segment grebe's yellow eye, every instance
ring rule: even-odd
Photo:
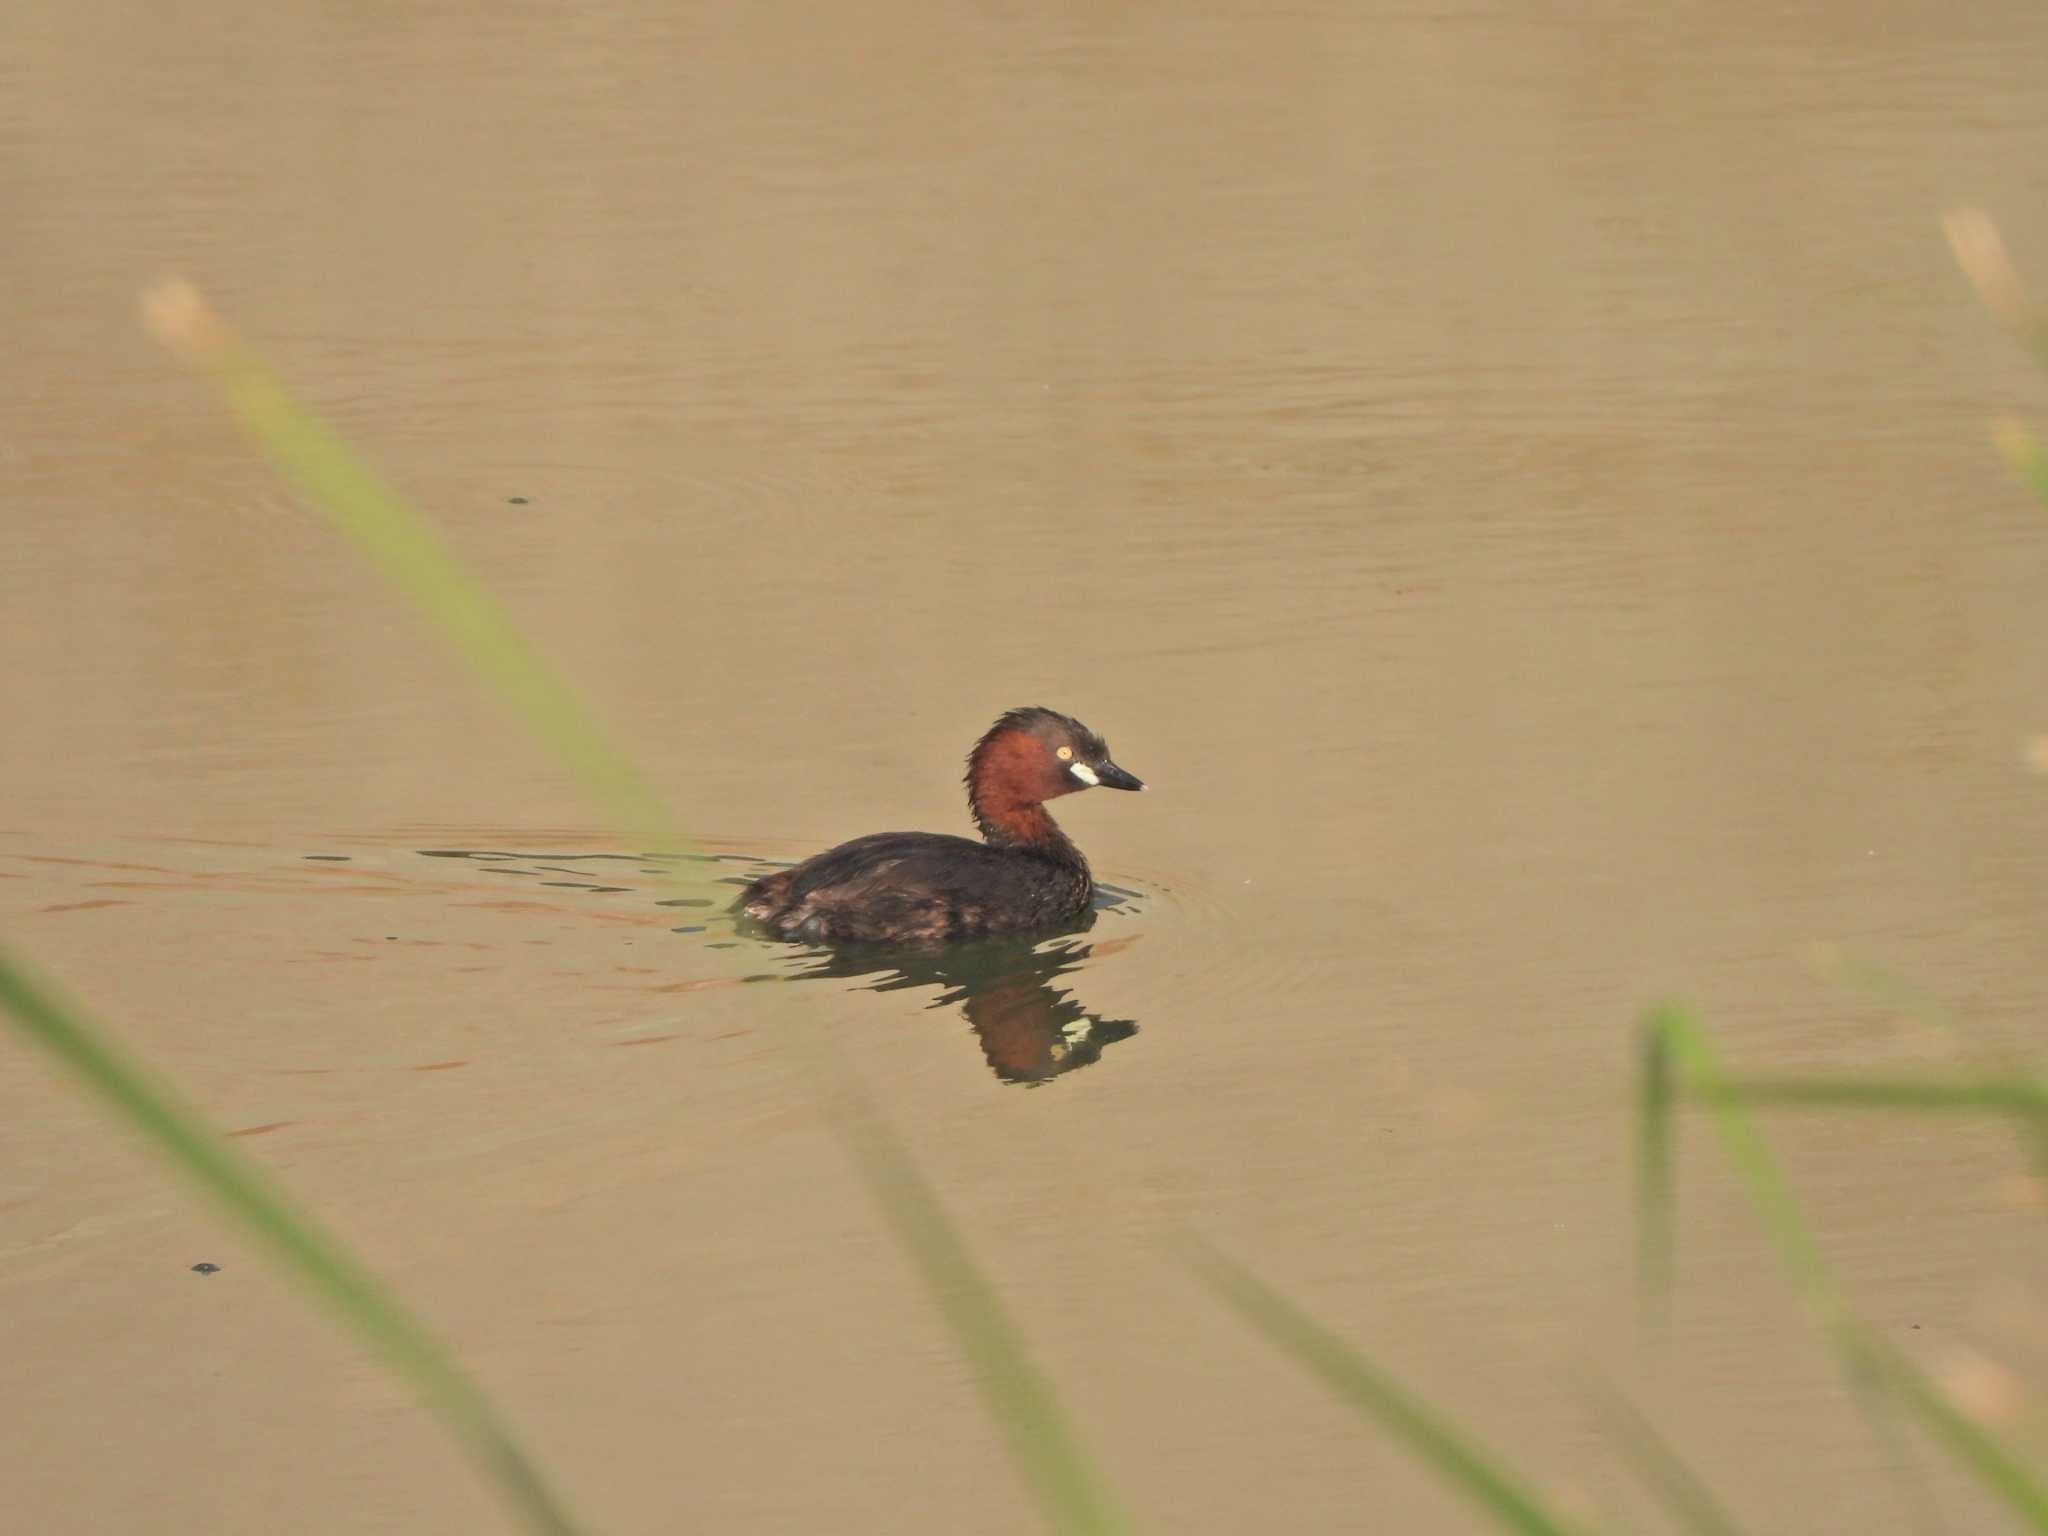
[[[1063,745],[1056,749],[1056,756],[1062,761],[1068,761],[1072,759],[1073,755],[1073,751],[1071,747]]]

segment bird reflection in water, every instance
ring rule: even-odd
[[[868,990],[881,992],[934,987],[940,992],[928,1008],[958,1007],[972,1028],[991,1069],[1004,1081],[1034,1085],[1095,1062],[1107,1046],[1131,1037],[1139,1026],[1130,1019],[1107,1019],[1088,1010],[1056,981],[1097,955],[1123,947],[1129,939],[1100,944],[1078,938],[1093,923],[1093,913],[1075,930],[1050,941],[988,940],[923,951],[844,947],[813,952],[790,979],[864,979]]]
[[[1004,1081],[1035,1086],[1098,1060],[1105,1048],[1138,1032],[1136,1022],[1092,1014],[1057,981],[1094,959],[1104,958],[1135,942],[1135,935],[1083,940],[1101,913],[1134,916],[1142,899],[1140,892],[1097,881],[1092,909],[1062,933],[1033,940],[990,939],[926,950],[876,946],[801,948],[776,940],[775,949],[794,953],[797,969],[780,973],[788,980],[831,979],[864,981],[866,990],[938,989],[929,1009],[958,1007],[973,1029],[990,1068]],[[663,875],[678,861],[739,866],[720,883],[741,887],[760,872],[784,865],[747,854],[524,853],[505,850],[421,849],[424,857],[467,861],[480,869],[594,895],[625,894],[636,887],[617,882],[623,874]],[[757,940],[711,897],[670,897],[655,904],[690,912],[695,920],[671,931],[704,938],[720,949]]]

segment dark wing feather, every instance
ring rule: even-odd
[[[785,937],[830,941],[931,942],[973,934],[1028,929],[1057,922],[1085,908],[1089,890],[1087,874],[1015,849],[998,850],[965,838],[929,833],[880,833],[852,840],[750,885],[740,900],[741,910]]]

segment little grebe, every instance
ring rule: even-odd
[[[1094,889],[1088,863],[1045,810],[1045,800],[1093,786],[1142,791],[1144,783],[1112,762],[1103,739],[1072,718],[1041,707],[1009,711],[975,744],[965,775],[970,809],[985,841],[911,831],[860,837],[748,885],[738,909],[780,937],[812,941],[928,944],[967,937],[1054,928],[1086,911]]]

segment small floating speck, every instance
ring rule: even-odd
[[[351,856],[331,855],[304,855],[304,859],[314,861],[346,862],[351,860]]]
[[[220,1266],[211,1262],[203,1261],[190,1266],[191,1272],[207,1276],[220,1272]]]
[[[522,496],[512,496],[507,498],[508,504],[517,505],[524,505],[529,504],[529,498]]]

